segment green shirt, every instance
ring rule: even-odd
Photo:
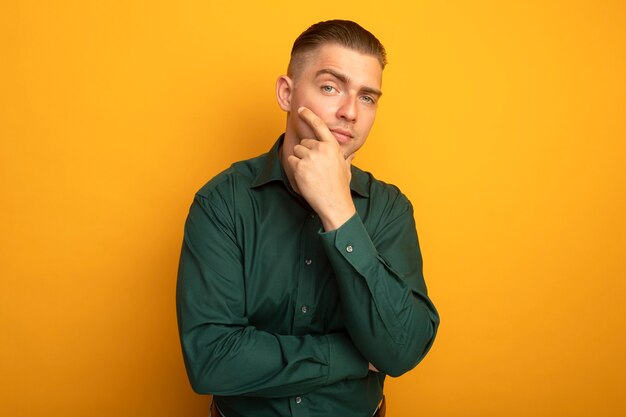
[[[178,276],[177,307],[180,335],[187,372],[195,392],[213,394],[220,410],[227,417],[301,416],[306,417],[370,417],[381,400],[385,375],[398,376],[413,368],[423,358],[433,342],[439,321],[438,315],[428,296],[422,273],[422,261],[410,201],[395,187],[377,180],[367,173],[352,166],[351,190],[357,213],[336,231],[324,232],[319,218],[303,198],[293,192],[282,168],[278,152],[282,135],[269,153],[233,165],[207,183],[196,195],[187,218]],[[368,372],[368,362],[373,364],[381,372]]]

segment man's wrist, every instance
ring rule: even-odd
[[[332,213],[324,214],[318,213],[323,226],[325,232],[329,232],[335,230],[339,228],[344,224],[351,218],[353,217],[356,212],[356,210],[353,203],[351,201],[351,207],[349,206],[341,210],[335,211],[330,212]]]

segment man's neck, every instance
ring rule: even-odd
[[[278,151],[279,155],[279,159],[282,167],[287,177],[289,184],[294,192],[300,195],[300,193],[295,180],[293,171],[290,165],[287,160],[289,156],[293,151],[290,152],[285,150],[286,144],[286,136],[282,143],[280,146]]]

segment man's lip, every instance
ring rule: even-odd
[[[350,130],[348,130],[337,128],[333,128],[335,129],[330,129],[331,132],[335,132],[348,137],[352,138],[353,136]]]
[[[335,137],[338,141],[343,143],[348,141],[353,137],[352,133],[348,130],[340,129],[330,129],[331,133],[333,133]]]

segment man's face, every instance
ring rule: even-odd
[[[296,68],[293,75],[288,118],[285,140],[286,146],[293,146],[305,138],[315,138],[313,131],[306,122],[301,119],[297,111],[300,106],[306,106],[324,121],[341,147],[343,153],[346,157],[360,149],[364,143],[374,122],[379,98],[381,94],[382,72],[381,64],[375,56],[365,54],[334,44],[325,44],[301,57],[302,61]]]

